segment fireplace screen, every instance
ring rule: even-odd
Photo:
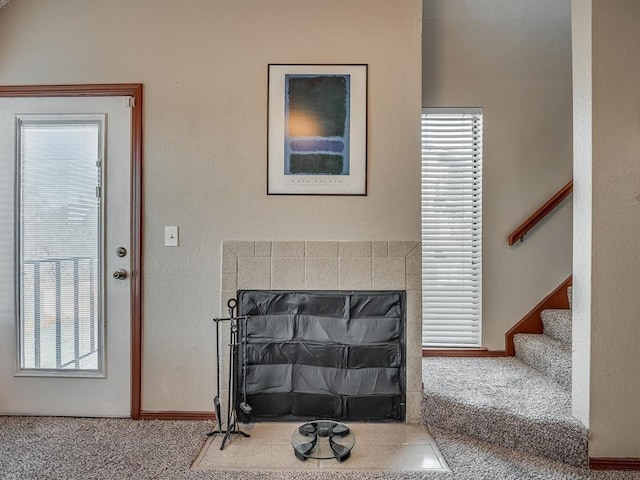
[[[357,421],[405,421],[405,293],[398,291],[331,292],[327,291],[239,291],[238,296],[238,314],[247,318],[240,322],[235,381],[237,403],[246,402],[251,406],[251,418],[256,421],[303,420],[322,418]],[[241,421],[248,421],[247,417],[238,409]]]

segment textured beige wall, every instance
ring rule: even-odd
[[[590,424],[593,434],[589,452],[592,457],[640,457],[640,362],[638,358],[640,335],[640,251],[639,244],[640,220],[640,91],[640,3],[636,0],[592,0],[593,94],[593,147],[592,170],[593,178],[592,209],[591,368],[591,405]]]
[[[144,357],[143,408],[154,410],[210,410],[213,388],[212,316],[220,314],[221,244],[223,239],[326,240],[420,239],[420,146],[419,131],[421,64],[421,0],[191,0],[178,2],[173,0],[62,0],[50,1],[22,0],[11,3],[0,15],[0,84],[142,82],[145,86],[145,149],[144,194],[145,206]],[[266,105],[267,63],[369,63],[368,172],[368,197],[296,197],[266,196]],[[181,246],[177,248],[163,248],[163,225],[180,225]]]
[[[506,236],[572,177],[572,101],[570,0],[424,0],[423,27],[423,107],[484,107],[483,215],[483,344],[490,349],[503,349],[505,332],[543,298],[572,273],[572,213],[570,199],[528,235],[523,243],[510,247],[506,244]]]

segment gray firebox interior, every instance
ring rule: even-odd
[[[251,417],[253,421],[304,420],[322,418],[357,421],[405,421],[405,293],[401,291],[267,291],[245,290],[238,292],[238,314],[247,318],[239,323],[238,359],[235,378],[237,403],[245,401],[252,407]],[[239,410],[242,421],[249,420]]]

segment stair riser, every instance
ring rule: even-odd
[[[424,423],[450,431],[466,435],[511,449],[537,455],[579,467],[588,467],[588,439],[584,432],[565,424],[538,422],[487,410],[481,410],[464,405],[457,404],[437,396],[426,395],[423,404],[422,418]]]
[[[572,320],[570,310],[544,310],[541,314],[541,318],[543,323],[543,327],[544,334],[562,342],[567,345],[571,345],[572,339]]]
[[[571,390],[571,352],[549,347],[550,346],[533,341],[534,337],[544,337],[541,335],[533,335],[521,334],[514,337],[514,342],[517,358],[546,375],[552,379],[567,390]],[[527,341],[528,336],[531,340]]]

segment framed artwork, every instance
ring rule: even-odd
[[[367,145],[367,65],[293,65],[269,64],[268,69],[268,167],[267,194],[284,195],[366,195]]]

